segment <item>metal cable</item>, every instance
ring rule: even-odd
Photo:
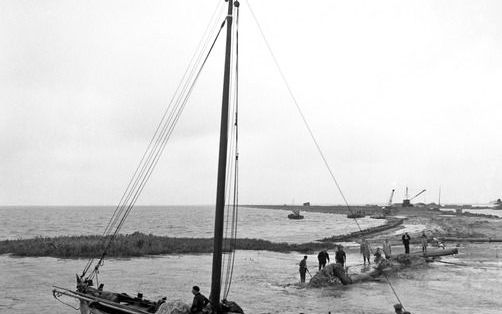
[[[106,236],[110,234],[112,230],[124,213],[125,205],[129,200],[132,192],[136,187],[139,178],[143,175],[143,171],[138,173],[139,169],[144,170],[145,158],[153,148],[152,147],[152,143],[158,138],[159,130],[166,125],[166,117],[169,112],[173,112],[173,104],[178,104],[174,101],[180,98],[185,88],[180,92],[180,89],[185,81],[185,86],[191,79],[203,52],[207,46],[208,40],[213,36],[209,36],[214,30],[216,23],[219,19],[217,16],[218,11],[221,10],[222,5],[221,1],[218,1],[217,5],[209,21],[208,25],[204,34],[201,38],[185,72],[172,97],[167,108],[166,108],[160,121],[143,155],[120,200],[103,233],[103,243],[107,242]],[[82,278],[86,274],[95,258],[90,258],[83,271]],[[198,55],[197,60],[195,57]],[[154,147],[157,143],[156,140]],[[105,245],[107,248],[109,245]]]
[[[349,212],[353,214],[352,210],[328,162],[302,110],[292,91],[292,90],[275,56],[259,22],[251,7],[250,1],[246,1],[247,5],[263,39],[268,50],[279,72],[282,79],[285,84],[289,94],[293,101],[299,114],[300,115],[309,134],[328,171],[340,194]],[[399,303],[404,306],[402,303],[393,286],[385,274],[384,276],[392,291]],[[353,218],[359,230],[362,231],[362,229],[359,223],[355,217]]]
[[[231,230],[231,235],[230,240],[226,239],[230,242],[229,246],[230,250],[228,257],[226,276],[224,286],[223,298],[226,299],[230,291],[233,275],[235,259],[235,253],[237,233],[238,211],[238,160],[239,156],[238,143],[238,63],[238,35],[239,7],[235,7],[236,15],[234,32],[235,52],[235,73],[233,76],[233,104],[235,121],[234,122],[234,136],[235,150],[233,164],[234,164],[233,191],[232,217]]]
[[[123,208],[120,220],[115,220],[118,224],[114,232],[110,237],[100,260],[101,262],[104,258],[107,251],[121,228],[136,202],[152,173],[161,155],[165,148],[166,144],[172,133],[176,124],[179,119],[184,108],[193,90],[193,88],[220,34],[225,22],[223,22],[220,27],[209,49],[205,54],[203,62],[199,65],[195,75],[192,80],[185,84],[185,88],[186,92],[180,94],[175,106],[173,110],[171,111],[167,120],[170,123],[165,123],[160,133],[157,138],[153,147],[150,151],[147,159],[141,167],[140,175],[138,175],[131,189],[128,193],[127,200],[127,206],[123,203]],[[99,262],[97,262],[94,272],[88,277],[92,279],[93,275],[99,266]]]

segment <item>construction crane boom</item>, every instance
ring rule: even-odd
[[[392,200],[394,195],[395,189],[392,189],[390,197],[388,202],[388,206],[392,206]]]
[[[409,199],[410,201],[416,198],[420,195],[426,191],[426,189],[423,189],[423,190],[416,194],[416,195]]]

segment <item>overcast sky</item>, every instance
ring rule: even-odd
[[[435,202],[441,185],[443,202],[484,203],[502,197],[502,1],[424,1],[339,1],[249,0],[350,204],[384,203],[394,187],[400,200],[407,185],[412,193],[429,190],[419,201]],[[0,6],[0,205],[40,204],[97,205],[117,203],[199,41],[218,0],[164,1],[39,1],[2,0]],[[243,0],[240,15],[240,203],[285,203],[310,201],[315,204],[337,204],[342,202],[290,98]],[[220,40],[202,75],[167,149],[139,202],[143,204],[213,204],[215,198],[219,112],[224,43]]]

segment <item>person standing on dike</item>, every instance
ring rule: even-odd
[[[305,283],[305,277],[307,270],[308,272],[307,263],[307,256],[303,256],[305,257],[300,261],[299,265],[300,279],[301,284],[302,283]]]
[[[427,252],[428,241],[427,236],[424,230],[421,237],[422,248],[422,252],[425,253]]]
[[[402,237],[402,241],[404,245],[405,250],[405,254],[409,254],[409,245],[411,237],[409,236],[408,232],[405,232]]]
[[[384,254],[386,259],[390,259],[391,257],[391,244],[390,244],[388,239],[385,239],[383,244],[383,248]]]
[[[346,267],[345,266],[346,260],[346,254],[343,249],[343,246],[341,245],[339,245],[337,249],[335,257],[336,263],[341,264],[342,268]]]
[[[371,264],[370,259],[370,249],[369,244],[366,239],[363,238],[360,247],[360,251],[363,256],[364,264],[365,265],[366,265],[366,261],[368,261],[368,264]]]
[[[319,266],[319,270],[320,270],[325,267],[327,262],[329,263],[330,261],[329,255],[326,250],[322,250],[318,255]]]

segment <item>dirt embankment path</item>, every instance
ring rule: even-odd
[[[371,241],[382,241],[386,238],[392,238],[398,242],[399,230],[408,231],[414,238],[424,230],[429,237],[443,238],[446,237],[469,238],[502,238],[502,219],[498,217],[486,215],[469,213],[464,213],[460,215],[450,214],[433,209],[414,207],[398,207],[394,209],[384,225],[378,227],[366,229],[361,232],[356,232],[349,234],[339,236],[335,236],[322,240],[331,242],[352,241],[359,239],[363,236]],[[298,208],[305,212],[315,212],[339,214],[348,214],[347,206],[295,206],[273,205],[249,205],[249,207],[279,210],[290,210],[294,208]],[[380,206],[351,206],[351,211],[363,211],[366,215],[370,215],[381,212]]]

